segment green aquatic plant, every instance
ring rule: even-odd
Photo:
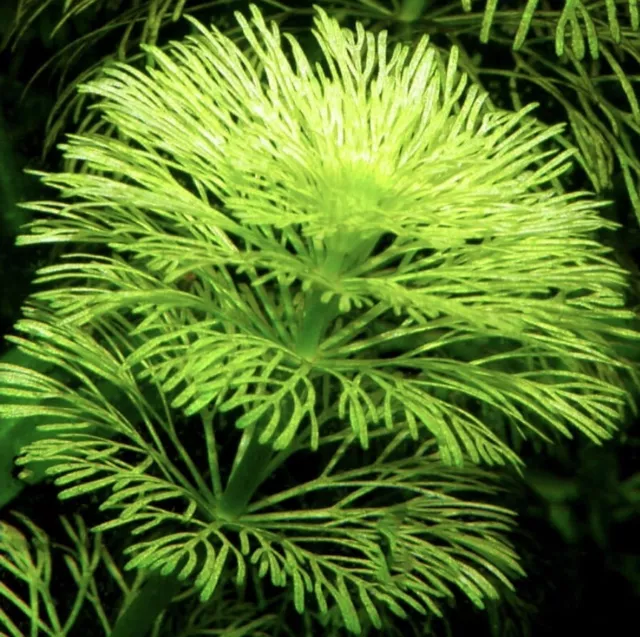
[[[252,5],[251,20],[235,15],[253,55],[249,56],[219,30],[190,19],[195,33],[165,50],[146,45],[147,69],[113,61],[80,88],[100,122],[61,145],[69,171],[38,174],[58,194],[54,200],[26,204],[37,217],[18,240],[21,245],[56,243],[91,246],[37,272],[42,289],[32,295],[10,341],[42,367],[0,364],[0,417],[13,419],[14,427],[41,419],[38,434],[49,434],[22,447],[18,464],[33,472],[44,466],[65,499],[96,493],[106,520],[91,529],[105,536],[127,530],[127,546],[116,559],[100,542],[94,561],[122,560],[108,571],[122,590],[115,616],[100,614],[95,592],[87,595],[107,636],[203,634],[223,605],[241,602],[239,590],[252,586],[261,600],[279,594],[308,622],[326,626],[325,634],[366,633],[410,612],[439,617],[448,601],[462,593],[481,609],[523,574],[508,536],[513,514],[495,503],[495,475],[488,467],[522,468],[515,444],[527,438],[550,441],[579,432],[597,443],[612,436],[628,398],[619,376],[631,368],[616,345],[637,340],[624,305],[627,276],[593,234],[616,226],[598,214],[605,205],[586,192],[564,192],[561,182],[576,152],[555,142],[565,127],[540,124],[533,104],[514,112],[500,108],[458,68],[458,48],[443,52],[425,36],[413,47],[397,45],[389,52],[386,31],[346,30],[317,6],[314,35],[323,56],[312,66],[295,37],[281,32]],[[45,571],[23,569],[28,544],[14,527],[3,526],[4,565],[17,577],[28,572],[30,604],[4,586],[0,595],[49,635],[66,635],[74,623],[40,611],[54,604]],[[185,608],[171,624],[166,606],[177,599]],[[82,579],[71,557],[69,570],[92,591],[92,574]],[[127,585],[121,572],[136,571],[136,586]],[[78,555],[87,545],[70,532]],[[0,615],[11,635],[13,619]]]
[[[619,183],[627,193],[636,218],[640,220],[640,161],[637,155],[640,108],[638,104],[640,12],[637,0],[567,0],[555,3],[532,0],[510,3],[438,0],[318,0],[328,13],[350,29],[357,20],[373,31],[388,30],[390,42],[416,43],[424,33],[433,35],[460,49],[459,65],[503,107],[517,110],[534,100],[540,102],[546,123],[567,122],[567,129],[556,140],[577,147],[574,170],[578,182],[585,177],[596,192],[606,195]],[[185,15],[213,17],[225,33],[244,46],[241,32],[229,18],[230,10],[247,6],[245,0],[215,0],[203,3],[192,0],[138,0],[133,3],[116,0],[64,0],[17,0],[17,7],[0,47],[19,44],[32,24],[48,11],[51,35],[61,33],[72,21],[81,22],[100,8],[105,21],[61,49],[41,69],[55,65],[66,78],[71,67],[79,69],[75,80],[66,82],[50,118],[45,148],[51,148],[82,100],[74,87],[100,68],[101,62],[89,68],[80,62],[106,36],[120,36],[117,51],[112,52],[119,60],[138,60],[140,43],[157,44],[163,31]],[[299,25],[314,11],[311,4],[270,0],[260,0],[263,13],[278,23],[281,30],[296,33],[304,41],[306,27]]]

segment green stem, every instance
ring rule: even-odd
[[[266,469],[274,454],[271,444],[260,444],[259,438],[263,428],[263,422],[271,417],[266,415],[249,429],[245,431],[242,444],[247,445],[237,451],[241,455],[233,469],[225,490],[218,504],[218,514],[226,519],[233,519],[240,515],[246,510],[247,506],[253,495],[264,479]]]
[[[428,4],[428,0],[404,0],[400,9],[397,15],[397,19],[402,22],[414,22],[420,18],[424,12]]]
[[[157,618],[166,608],[178,592],[182,584],[175,574],[167,577],[153,572],[144,583],[136,597],[116,623],[110,637],[145,637],[153,626]]]
[[[304,315],[297,339],[296,352],[300,357],[308,360],[314,357],[321,342],[330,323],[335,317],[337,313],[339,300],[335,297],[328,303],[322,303],[321,298],[323,291],[316,289],[310,292],[305,302],[305,306]]]
[[[327,303],[320,301],[325,291],[315,286],[306,296],[304,306],[304,316],[298,334],[296,346],[296,353],[302,358],[308,360],[313,359],[330,323],[335,319],[339,312],[339,299],[335,296]],[[324,262],[321,267],[323,274],[330,278],[338,278],[343,268],[351,266],[355,256],[358,261],[359,249],[357,240],[350,233],[336,237],[328,241],[324,247]]]

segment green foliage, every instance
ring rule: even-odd
[[[20,465],[45,467],[64,500],[98,493],[106,520],[91,529],[100,534],[128,533],[122,572],[137,572],[135,589],[126,589],[114,624],[101,623],[115,637],[148,628],[158,634],[194,634],[198,616],[220,607],[228,586],[253,587],[264,600],[276,589],[306,620],[361,634],[382,629],[384,616],[437,615],[460,593],[480,609],[501,596],[523,572],[507,536],[513,526],[512,513],[494,503],[496,475],[475,465],[501,465],[521,470],[513,438],[550,441],[580,433],[597,444],[613,435],[630,398],[622,380],[635,369],[619,344],[635,347],[634,313],[625,309],[626,274],[594,236],[617,225],[599,216],[604,204],[585,192],[566,193],[562,182],[578,154],[560,125],[544,126],[534,116],[535,103],[504,111],[458,66],[465,49],[455,46],[447,56],[425,36],[413,47],[390,45],[386,31],[344,30],[318,6],[314,32],[323,63],[313,66],[295,37],[267,24],[255,5],[250,18],[235,14],[246,43],[242,48],[219,29],[188,18],[194,33],[166,48],[145,45],[148,67],[112,61],[78,87],[93,112],[92,126],[68,137],[63,173],[37,173],[57,198],[24,206],[39,216],[19,239],[21,245],[70,243],[76,252],[37,273],[41,289],[32,295],[11,341],[40,368],[0,363],[0,418],[23,421]],[[164,604],[183,594],[189,603],[180,626],[163,625]],[[429,7],[408,3],[393,8],[409,26],[429,17]],[[3,526],[12,565],[28,550],[15,531]],[[303,453],[314,459],[302,472],[289,473],[292,457]],[[67,629],[48,610],[49,634],[66,635]],[[0,589],[21,612],[28,608],[9,588]],[[25,578],[48,585],[47,575],[33,569]],[[167,14],[154,13],[150,42]],[[148,604],[165,587],[164,603]],[[180,14],[185,2],[163,4]],[[489,24],[499,16],[488,6]]]
[[[414,42],[424,33],[442,34],[451,44],[461,48],[463,69],[495,99],[506,90],[516,111],[531,101],[532,92],[540,94],[546,110],[563,113],[555,121],[567,120],[570,126],[564,141],[579,148],[578,163],[597,192],[604,192],[618,173],[622,176],[636,215],[640,215],[638,188],[640,162],[635,151],[640,115],[636,94],[637,74],[624,73],[623,64],[638,64],[640,60],[637,55],[640,20],[637,0],[571,0],[556,8],[541,7],[538,0],[532,0],[502,9],[498,2],[488,2],[480,11],[472,1],[426,3],[421,0],[394,0],[387,2],[376,0],[346,0],[342,2],[323,2],[336,17],[362,21],[374,30],[399,26],[389,37]],[[99,7],[114,13],[113,19],[70,47],[60,56],[67,66],[85,53],[90,45],[114,30],[122,33],[117,59],[138,60],[137,43],[155,44],[163,27],[175,23],[184,13],[217,10],[228,5],[246,3],[225,1],[194,4],[186,0],[145,0],[123,11],[120,2],[65,2],[53,33],[69,21]],[[46,144],[49,149],[74,110],[77,97],[74,87],[100,71],[100,64],[81,74],[63,93],[50,121],[50,134]],[[18,40],[36,17],[53,3],[20,0],[13,30],[7,35],[5,46]],[[284,28],[288,19],[308,13],[279,2],[264,0],[265,13]],[[513,59],[513,68],[494,68],[483,60],[487,43],[502,48],[502,59]],[[460,39],[470,33],[477,33],[477,45],[471,50]],[[230,23],[225,23],[227,35],[235,39],[239,31]],[[217,14],[217,22],[225,17]]]
[[[73,520],[62,518],[61,523],[72,542],[72,546],[55,546],[63,552],[65,565],[78,588],[66,618],[60,616],[59,607],[51,590],[53,582],[52,545],[50,538],[39,528],[22,515],[14,514],[28,532],[30,537],[25,536],[19,527],[0,521],[0,567],[3,571],[3,579],[0,585],[0,596],[3,600],[0,621],[10,637],[21,637],[26,634],[44,634],[59,637],[69,634],[84,607],[88,606],[95,614],[104,635],[110,635],[108,610],[104,608],[94,574],[101,564],[107,566],[106,571],[126,589],[121,574],[114,565],[113,559],[102,542],[100,534],[90,535],[81,517],[76,515]],[[7,584],[13,581],[23,583],[28,589],[28,602],[17,596]],[[7,614],[15,608],[22,616],[19,620],[15,613]],[[30,627],[24,631],[20,628],[26,625]],[[56,570],[55,576],[60,577],[60,573]]]
[[[77,634],[78,630],[90,626],[90,634],[112,637],[115,617],[112,608],[105,601],[105,591],[109,591],[109,601],[130,609],[139,597],[141,583],[146,579],[142,570],[132,579],[118,565],[118,559],[108,548],[101,533],[91,533],[81,516],[61,517],[61,524],[68,539],[64,544],[56,543],[42,530],[17,512],[12,523],[0,522],[0,567],[4,574],[0,587],[0,622],[8,637],[22,637],[27,634],[44,634],[50,637],[64,637]],[[223,603],[204,609],[193,594],[182,595],[182,606],[191,609],[192,619],[187,632],[178,632],[180,626],[168,612],[161,612],[150,633],[151,637],[169,634],[202,637],[217,635],[236,637],[254,637],[276,634],[279,630],[278,604],[286,604],[281,595],[258,617],[252,604],[239,598],[230,581],[226,581],[219,599],[225,599]],[[22,598],[12,591],[27,588],[28,594]],[[61,612],[61,597],[65,598],[66,612]],[[68,587],[74,583],[78,589],[72,592]],[[60,586],[61,579],[68,585],[66,589]],[[54,561],[53,556],[63,557]]]
[[[258,21],[267,49],[262,52],[246,23],[242,23],[278,98],[262,91],[259,76],[244,70],[242,53],[218,31],[174,45],[174,56],[149,48],[157,63],[148,77],[120,63],[105,69],[103,79],[80,89],[102,99],[103,122],[118,129],[121,140],[104,135],[73,136],[64,148],[68,161],[86,163],[81,171],[41,177],[77,203],[49,202],[30,206],[55,218],[36,222],[21,243],[61,240],[109,242],[126,257],[84,260],[43,270],[46,281],[90,276],[94,287],[40,293],[34,297],[51,303],[67,321],[81,325],[113,311],[132,311],[144,317],[136,332],[160,331],[129,359],[168,391],[182,388],[172,404],[192,414],[215,400],[222,411],[246,404],[248,408],[238,425],[245,428],[264,415],[270,419],[259,440],[285,448],[305,418],[310,418],[314,447],[320,435],[314,413],[316,379],[328,376],[337,396],[338,416],[348,416],[365,447],[370,423],[392,427],[399,416],[417,438],[419,422],[437,438],[445,461],[461,464],[464,452],[476,461],[518,462],[512,452],[481,422],[431,393],[436,388],[473,397],[505,415],[514,426],[529,427],[526,411],[568,434],[568,421],[596,440],[610,435],[614,406],[623,404],[625,391],[588,373],[591,366],[624,367],[607,344],[607,336],[636,337],[635,333],[608,321],[633,317],[623,308],[624,272],[604,257],[605,251],[588,237],[607,223],[595,213],[600,204],[579,193],[567,195],[543,187],[568,168],[568,153],[532,151],[556,132],[534,123],[527,108],[515,115],[494,110],[455,68],[455,52],[445,67],[425,37],[410,61],[411,76],[398,65],[408,52],[398,47],[386,66],[383,37],[366,39],[370,70],[379,51],[378,81],[372,81],[372,98],[365,97],[365,78],[372,73],[333,64],[360,57],[366,38],[343,41],[339,31],[325,20],[324,44],[333,77],[314,79],[292,40],[298,66],[297,77],[279,50],[278,40]],[[478,338],[489,341],[482,354],[451,362],[427,355]],[[376,358],[376,344],[407,335],[415,337],[399,358]],[[285,429],[278,406],[287,395],[297,405]],[[187,272],[197,275],[191,292],[176,290],[174,282]],[[368,336],[372,323],[384,316],[395,316],[386,332]],[[429,94],[428,119],[413,94]],[[413,369],[417,377],[396,377],[394,366]],[[391,233],[392,244],[374,253],[377,244]],[[236,283],[244,274],[251,285]],[[396,103],[405,106],[389,116]],[[334,122],[327,132],[322,121]],[[436,328],[447,336],[434,338]]]

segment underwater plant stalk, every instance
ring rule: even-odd
[[[427,5],[427,0],[404,0],[397,16],[397,20],[404,22],[415,22],[424,12]]]

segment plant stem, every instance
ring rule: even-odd
[[[428,3],[428,0],[404,0],[400,9],[396,17],[400,22],[413,22],[420,18],[424,12]]]
[[[240,457],[232,471],[225,490],[218,503],[218,515],[225,519],[234,519],[243,513],[256,490],[265,478],[265,471],[275,453],[270,444],[260,444],[259,438],[263,428],[262,423],[271,416],[266,414],[258,422],[245,431],[241,445],[238,451]]]
[[[305,306],[304,315],[298,336],[296,349],[296,353],[302,358],[307,360],[314,357],[330,322],[334,319],[337,313],[339,300],[336,296],[328,303],[321,302],[322,290],[315,289],[310,292],[305,301]]]
[[[304,316],[297,336],[296,353],[305,360],[313,359],[330,323],[334,320],[339,313],[339,298],[335,295],[327,304],[320,299],[325,291],[314,286],[306,295],[304,306]],[[359,240],[349,232],[328,240],[323,247],[324,257],[321,269],[325,276],[337,279],[343,269],[351,267],[361,256],[362,249],[370,251],[375,243],[375,239],[367,241]]]
[[[110,637],[144,637],[148,634],[160,613],[166,608],[180,589],[182,584],[175,574],[167,577],[153,572],[145,581],[136,597],[116,623]]]

